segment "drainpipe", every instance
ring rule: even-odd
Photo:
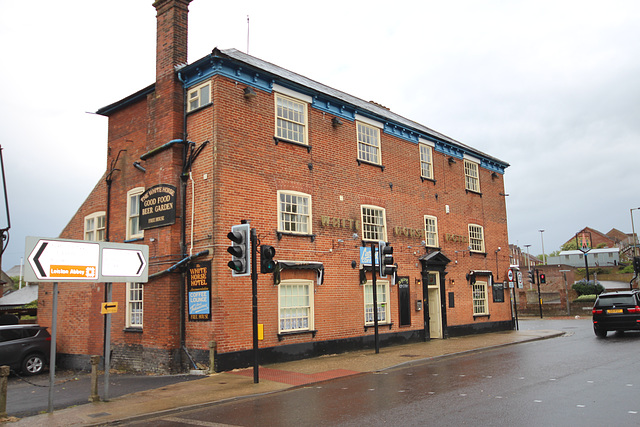
[[[187,188],[186,173],[185,169],[187,164],[187,156],[189,144],[183,144],[183,168],[181,176],[182,190],[182,209],[181,232],[181,246],[183,257],[186,257],[186,215],[187,211],[186,206],[187,199],[186,194]],[[186,348],[186,313],[185,309],[186,299],[187,275],[183,271],[182,276],[182,284],[180,294],[180,346],[193,364],[193,361]],[[187,135],[187,93],[184,78],[179,71],[177,75],[182,84],[183,94],[183,139],[188,142]]]

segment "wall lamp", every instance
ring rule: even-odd
[[[448,159],[449,164],[452,165],[450,164],[455,164],[456,162],[456,161],[451,155]]]
[[[146,169],[140,164],[141,163],[137,161],[133,163],[133,166],[139,170],[145,173],[146,173]]]
[[[244,95],[245,99],[251,99],[256,97],[257,95],[255,91],[252,87],[248,86],[244,89]]]
[[[343,123],[342,122],[339,117],[333,117],[332,122],[332,126],[335,128],[342,126]]]

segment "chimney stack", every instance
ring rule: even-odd
[[[155,123],[153,127],[155,144],[183,138],[183,112],[184,104],[182,87],[176,76],[174,66],[187,62],[188,22],[188,7],[191,0],[157,0],[153,4],[157,12],[156,78],[155,91],[156,95],[155,106]]]

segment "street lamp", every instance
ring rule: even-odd
[[[633,218],[633,210],[640,210],[640,207],[636,208],[634,208],[630,209],[630,212],[632,229],[633,247],[634,245],[633,251],[633,255],[637,257],[637,248],[638,244],[637,237],[635,233]]]
[[[538,231],[541,233],[542,250],[543,260],[543,265],[546,265],[546,256],[544,248],[543,232],[546,230],[542,229]]]

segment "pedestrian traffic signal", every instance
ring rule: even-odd
[[[385,277],[389,274],[393,274],[393,270],[392,266],[394,262],[393,255],[393,247],[389,245],[383,241],[379,241],[378,247],[379,261],[379,273],[381,278]]]
[[[250,234],[250,224],[233,225],[227,236],[232,242],[232,245],[227,248],[227,250],[232,256],[232,260],[227,263],[232,272],[232,276],[249,276],[251,273],[251,257]]]
[[[544,273],[539,274],[540,284],[545,284],[546,282],[546,278]]]
[[[271,273],[275,271],[276,267],[276,261],[273,259],[276,253],[275,248],[269,245],[260,245],[260,257],[261,257],[260,261],[261,265],[260,269],[260,273]]]
[[[528,270],[528,277],[529,283],[534,284],[535,282],[535,275],[534,270]]]

